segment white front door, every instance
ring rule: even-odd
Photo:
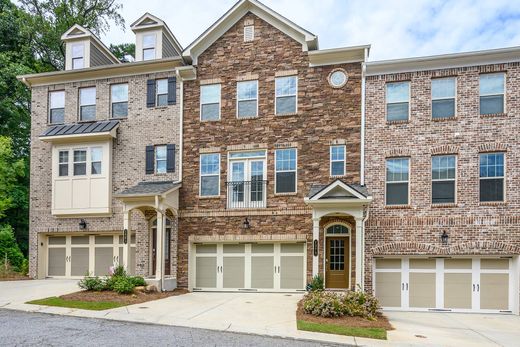
[[[514,300],[512,293],[514,285],[519,285],[513,281],[513,263],[511,258],[421,258],[407,257],[405,258],[391,258],[375,259],[374,284],[375,293],[384,309],[442,311],[508,313],[512,312]]]

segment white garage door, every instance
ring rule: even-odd
[[[306,274],[306,252],[305,243],[241,243],[237,244],[194,244],[194,266],[192,266],[192,277],[194,281],[193,290],[242,291],[287,291],[304,290]]]
[[[504,258],[399,258],[375,259],[375,293],[384,309],[391,309],[441,311],[480,312],[512,312],[514,279],[512,268],[512,259]]]
[[[123,243],[122,236],[111,234],[107,235],[48,235],[47,277],[79,278],[87,275],[103,276],[108,275],[110,266],[119,265],[123,260]],[[135,274],[135,234],[131,238],[131,252],[130,273]]]

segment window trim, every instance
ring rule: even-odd
[[[97,110],[95,110],[94,119],[92,120],[86,120],[82,119],[82,107],[87,106],[97,106],[97,90],[96,86],[85,86],[87,87],[82,87],[78,88],[78,119],[80,122],[84,122],[95,121],[97,117]],[[94,89],[94,104],[87,104],[83,105],[81,102],[81,91],[87,89]]]
[[[71,57],[71,70],[76,70],[80,69],[85,68],[85,44],[83,43],[76,43],[71,45],[71,51],[70,49]],[[81,46],[82,48],[82,52],[83,52],[81,56],[75,57],[73,53],[74,51],[74,47]],[[74,61],[81,59],[83,63],[81,67],[77,68],[74,67]]]
[[[400,157],[393,157],[385,158],[385,188],[384,186],[385,194],[385,207],[391,207],[410,206],[411,204],[411,157],[407,156],[404,156]],[[408,180],[406,181],[392,181],[390,184],[395,183],[404,183],[406,182],[408,187],[408,196],[407,194],[408,199],[406,200],[408,200],[407,204],[388,204],[387,199],[388,198],[387,193],[387,184],[388,186],[387,173],[388,161],[390,160],[394,160],[396,159],[408,159]]]
[[[220,197],[221,189],[221,154],[219,153],[201,153],[199,156],[199,198],[211,198]],[[202,177],[204,176],[218,176],[218,194],[216,195],[202,195]],[[207,174],[203,175],[202,172],[202,157],[206,155],[217,155],[218,157],[218,174]]]
[[[155,107],[165,107],[169,105],[168,102],[168,87],[169,89],[168,82],[168,78],[160,78],[155,80]],[[159,93],[158,83],[161,81],[165,81],[166,83],[166,93]],[[165,95],[166,97],[166,104],[162,105],[159,105],[159,96],[163,96]]]
[[[220,83],[211,83],[213,84],[208,84],[200,85],[199,92],[199,113],[200,113],[199,117],[199,121],[202,122],[209,122],[220,121],[221,119],[221,114],[222,94],[222,84]],[[219,102],[218,100],[219,110],[218,119],[205,119],[207,120],[202,119],[202,106],[205,105],[216,104],[214,103],[202,103],[202,89],[205,87],[209,86],[213,86],[218,84],[219,88]]]
[[[255,37],[255,28],[254,24],[248,24],[250,25],[245,25],[243,31],[244,29],[243,36],[243,42],[250,42],[254,41]],[[251,39],[247,40],[246,37],[246,33],[248,28],[250,28],[251,32]]]
[[[157,59],[157,37],[156,33],[150,33],[146,34],[143,34],[142,39],[142,53],[141,51],[142,56],[142,60],[145,61],[153,60]],[[146,36],[151,36],[154,38],[154,42],[153,46],[149,47],[145,46],[145,37],[148,37]],[[149,50],[153,50],[154,54],[154,57],[151,59],[145,59],[145,51],[151,51]]]
[[[449,76],[445,77],[431,78],[430,84],[430,88],[431,104],[430,102],[431,110],[431,119],[435,120],[444,119],[450,119],[457,118],[458,114],[457,110],[458,100],[458,76]],[[435,98],[434,100],[433,93],[433,81],[436,80],[442,80],[445,79],[453,79],[454,81],[454,94],[453,98]],[[449,100],[451,99],[455,100],[454,101],[454,112],[453,116],[449,117],[433,117],[433,101],[442,100]]]
[[[239,119],[246,119],[255,118],[259,117],[259,84],[258,80],[247,80],[243,81],[237,81],[236,86],[236,118]],[[239,99],[238,87],[240,83],[247,83],[249,82],[256,82],[256,98],[252,99]],[[256,111],[255,115],[251,116],[244,116],[240,117],[239,114],[239,103],[242,101],[252,101],[255,100],[256,102]]]
[[[123,83],[118,83],[110,84],[110,119],[124,119],[128,118],[129,112],[129,95],[130,91],[129,84],[128,82],[121,82]],[[113,86],[117,86],[120,85],[127,85],[127,97],[125,102],[113,102],[113,94],[112,90]],[[114,117],[113,112],[113,105],[116,104],[120,104],[122,103],[126,103],[127,105],[127,112],[126,116],[120,116]]]
[[[104,170],[103,167],[103,147],[99,146],[88,146],[90,157],[88,158],[90,163],[89,168],[90,166],[90,176],[99,176],[103,175]],[[101,156],[101,161],[93,161],[92,151],[94,150],[96,149],[100,150]],[[100,164],[100,173],[93,173],[92,167],[93,165],[93,163],[97,163],[99,162]]]
[[[58,149],[58,169],[57,173],[56,178],[61,178],[70,177],[70,163],[71,159],[70,154],[70,149],[68,148],[64,148],[62,149]],[[60,169],[62,165],[66,165],[67,167],[67,175],[60,175]],[[62,152],[67,153],[67,161],[62,163],[61,161],[60,163],[60,155]]]
[[[53,90],[48,92],[48,124],[64,124],[65,122],[65,113],[66,97],[66,93],[64,89],[59,89],[61,90]],[[51,108],[52,106],[52,94],[54,93],[58,93],[60,92],[64,93],[63,94],[64,104],[63,108]],[[51,111],[54,109],[63,109],[64,111],[64,118],[62,122],[52,122]]]
[[[89,149],[90,147],[86,146],[88,147],[83,147],[73,148],[72,151],[72,176],[75,177],[86,177],[91,176],[88,174],[89,162],[90,162],[89,157]],[[85,174],[80,175],[80,174],[76,175],[75,172],[75,164],[82,164],[84,163],[85,165]],[[74,155],[76,151],[84,151],[85,153],[85,161],[80,161],[76,162],[74,156]]]
[[[290,147],[286,148],[281,148],[275,149],[274,172],[274,194],[277,195],[297,195],[298,191],[298,148],[296,147]],[[288,150],[289,149],[294,149],[295,153],[295,170],[286,170],[278,171],[276,167],[277,159],[278,155],[278,151],[284,150]],[[277,173],[279,172],[295,172],[295,191],[293,192],[277,192]]]
[[[499,72],[480,73],[479,76],[479,115],[482,116],[488,116],[493,114],[482,114],[481,111],[481,97],[484,96],[495,96],[502,95],[503,97],[503,114],[507,113],[507,103],[506,99],[507,91],[507,73],[504,71],[497,71]],[[502,94],[481,94],[480,92],[481,80],[481,76],[483,76],[484,75],[503,75],[503,90]]]
[[[329,171],[330,177],[344,177],[346,174],[346,146],[344,143],[343,145],[339,144],[340,145],[330,145],[329,148]],[[343,147],[343,159],[341,160],[333,160],[332,157],[332,151],[334,147]],[[332,169],[333,165],[332,166],[333,162],[343,162],[343,173],[340,175],[333,175]]]
[[[458,178],[457,180],[458,173],[458,158],[456,154],[441,154],[437,155],[431,155],[431,165],[430,169],[431,181],[431,197],[430,201],[432,205],[455,204],[457,204],[458,200],[458,196],[457,192],[458,188]],[[455,175],[453,179],[433,179],[433,159],[436,157],[455,157],[455,163],[454,167],[455,171]],[[454,202],[433,202],[433,182],[451,182],[452,180],[454,183]]]
[[[507,192],[506,186],[507,182],[506,180],[507,172],[507,158],[506,153],[508,152],[502,151],[494,151],[490,152],[478,152],[478,166],[479,174],[478,172],[479,182],[479,204],[500,203],[505,203],[507,200],[506,192]],[[504,163],[503,164],[503,176],[487,177],[480,177],[481,160],[481,156],[486,154],[502,154]],[[494,201],[481,201],[481,196],[480,183],[482,179],[486,180],[487,179],[503,179],[503,199]]]
[[[275,93],[274,112],[275,116],[285,116],[298,114],[298,85],[299,79],[297,74],[294,75],[282,76],[275,77]],[[276,90],[277,90],[276,85],[278,80],[283,78],[287,78],[289,77],[293,77],[296,79],[295,88],[295,94],[289,94],[278,96]],[[280,97],[288,97],[290,96],[294,96],[295,98],[295,111],[290,113],[277,113],[277,99]]]
[[[398,81],[386,82],[385,85],[385,118],[387,122],[409,122],[411,118],[411,80],[404,80],[402,81]],[[388,90],[387,86],[390,84],[396,84],[398,83],[407,83],[408,85],[408,114],[406,119],[393,120],[389,120],[388,117],[388,105],[391,104],[396,104],[396,102],[390,103],[388,101]]]
[[[168,152],[167,154],[168,149],[166,144],[161,144],[159,145],[154,145],[154,174],[158,174],[160,175],[167,174],[168,172],[167,163],[168,165]],[[157,153],[157,149],[160,147],[164,147],[165,154],[165,158],[160,160],[158,158]],[[159,172],[158,169],[158,162],[160,161],[164,161],[165,163],[165,171],[163,172]]]

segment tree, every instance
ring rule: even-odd
[[[64,65],[65,48],[60,36],[75,24],[81,25],[92,31],[95,35],[99,36],[107,32],[110,28],[110,23],[114,22],[116,26],[120,26],[124,30],[125,21],[118,11],[123,7],[114,0],[20,0],[21,7],[28,15],[28,27],[31,28],[30,41],[34,48],[35,52],[41,61],[55,70],[63,69]]]
[[[2,135],[0,138],[0,218],[5,217],[5,212],[13,205],[13,194],[16,189],[17,178],[25,174],[25,166],[24,159],[15,159],[12,150],[11,139]]]
[[[110,44],[109,50],[113,53],[112,54],[122,62],[128,62],[127,56],[132,56],[132,58],[135,58],[135,44],[133,43],[122,43],[124,44],[120,44],[116,45]]]
[[[4,266],[5,258],[9,263],[13,267],[15,271],[20,271],[24,260],[24,257],[16,241],[12,230],[9,225],[0,226],[0,266]]]

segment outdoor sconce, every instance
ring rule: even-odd
[[[441,241],[443,245],[447,245],[448,243],[449,236],[446,231],[443,231],[443,232],[440,238],[441,238]]]
[[[81,219],[79,223],[79,226],[80,230],[85,230],[87,227],[87,222],[83,219]]]
[[[245,230],[250,229],[251,225],[250,227],[250,223],[247,217],[246,217],[243,223],[243,229]]]
[[[314,240],[313,243],[313,254],[314,256],[318,256],[318,240]]]

